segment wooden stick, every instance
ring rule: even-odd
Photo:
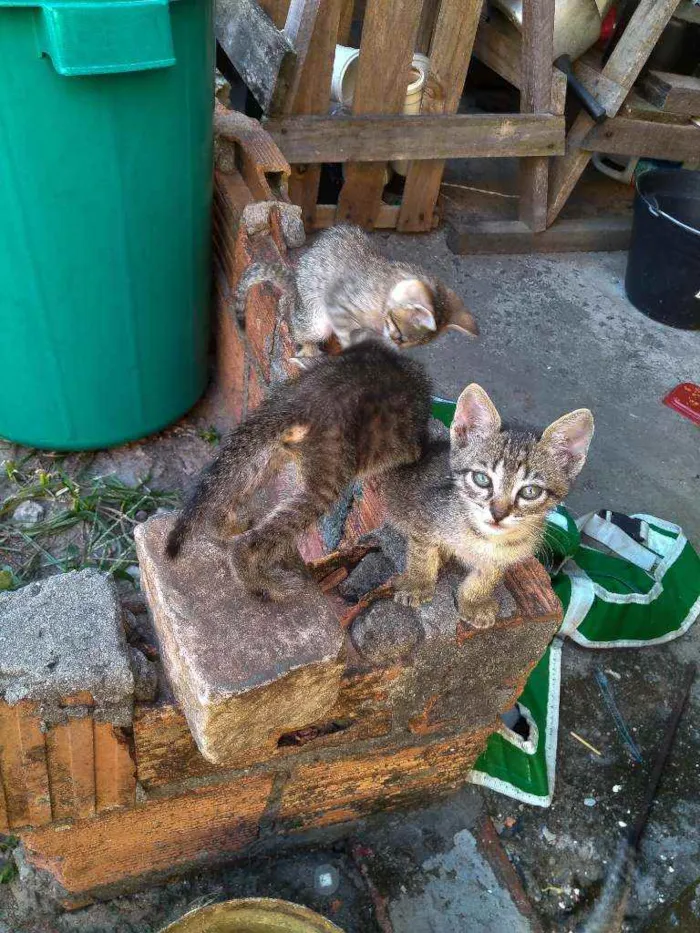
[[[333,64],[343,0],[324,0],[316,17],[302,71],[297,82],[295,96],[290,95],[287,113],[327,115],[329,106]],[[302,207],[302,217],[307,230],[313,229],[321,171],[321,165],[298,164],[293,166],[289,184],[290,200]]]
[[[602,757],[602,753],[596,748],[575,732],[570,731],[570,735],[576,740],[590,751],[599,757]]]
[[[396,159],[430,159],[554,155],[564,151],[563,117],[545,114],[451,114],[447,115],[392,115],[337,117],[301,116],[267,121],[264,125],[289,162],[356,162],[360,158],[366,162],[384,162]],[[348,219],[339,205],[338,218]]]
[[[362,35],[353,107],[353,115],[398,113],[403,110],[420,15],[422,0],[367,0]],[[359,152],[355,158],[356,164],[348,165],[345,172],[345,180],[338,203],[338,218],[372,228],[380,208],[384,183],[385,165],[364,165],[363,153]],[[332,157],[320,161],[339,161]]]
[[[543,113],[550,109],[552,97],[552,70],[554,23],[554,0],[523,0],[523,23],[521,53],[521,113]],[[536,232],[546,229],[549,162],[547,156],[520,160],[520,194],[519,217],[531,229]]]
[[[442,0],[430,49],[430,70],[441,91],[439,99],[432,102],[433,112],[453,113],[457,111],[467,73],[483,0]],[[409,164],[397,229],[403,232],[430,231],[444,169],[445,160],[433,159]]]
[[[611,81],[613,85],[598,95],[610,116],[615,116],[665,28],[680,0],[641,0],[622,36],[601,73],[603,78]],[[580,112],[567,136],[566,145],[566,155],[552,160],[550,171],[550,191],[547,221],[550,225],[558,215],[591,158],[591,152],[582,148],[585,138],[595,125],[593,120],[586,112]]]

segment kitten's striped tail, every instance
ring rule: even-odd
[[[269,262],[253,262],[246,268],[241,276],[237,285],[235,305],[235,310],[238,321],[243,324],[245,317],[245,305],[249,289],[264,282],[269,282],[284,291],[293,291],[295,287],[295,276],[293,268],[289,265],[281,261],[273,261]]]

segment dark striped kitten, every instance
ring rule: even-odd
[[[500,415],[484,390],[474,383],[461,392],[449,440],[433,440],[426,455],[416,464],[393,470],[380,479],[391,522],[408,536],[407,569],[397,583],[397,601],[413,606],[432,599],[440,565],[453,557],[470,570],[457,592],[457,606],[460,617],[483,629],[494,623],[498,606],[492,594],[509,566],[533,555],[542,535],[547,514],[564,498],[584,464],[594,428],[592,412],[582,408],[558,419],[540,434],[501,427]]]
[[[246,269],[239,284],[238,307],[241,316],[247,290],[256,284],[269,280],[292,295],[290,315],[293,335],[301,358],[319,355],[325,343],[335,336],[343,349],[349,346],[354,332],[371,330],[386,340],[404,348],[430,342],[448,327],[472,335],[479,334],[476,322],[457,294],[416,266],[389,260],[376,250],[368,235],[359,226],[339,225],[321,233],[310,247],[303,253],[294,270],[280,264],[253,264]]]
[[[264,598],[281,599],[293,592],[299,580],[295,540],[329,509],[353,480],[418,460],[427,445],[431,393],[429,379],[421,366],[371,334],[336,356],[321,356],[293,382],[275,384],[262,404],[229,434],[214,462],[206,469],[169,537],[166,554],[176,557],[194,525],[201,523],[218,538],[232,538],[232,563],[238,578],[249,591]],[[293,462],[300,480],[290,497],[259,517],[248,531],[247,513],[253,494]]]

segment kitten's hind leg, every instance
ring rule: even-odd
[[[394,580],[396,590],[395,597],[396,602],[407,606],[416,607],[425,602],[430,602],[434,595],[440,564],[440,555],[438,547],[420,538],[409,536],[407,544],[407,556],[406,571]]]
[[[305,572],[296,550],[296,536],[308,528],[326,510],[316,495],[305,490],[294,495],[275,509],[261,524],[235,539],[232,546],[232,564],[240,580],[249,591],[262,598],[280,602],[301,590],[301,583]]]

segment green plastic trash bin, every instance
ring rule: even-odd
[[[31,446],[61,450],[99,448],[142,437],[171,423],[196,403],[206,384],[210,286],[210,216],[212,192],[212,127],[214,52],[212,0],[0,0],[0,435]]]

